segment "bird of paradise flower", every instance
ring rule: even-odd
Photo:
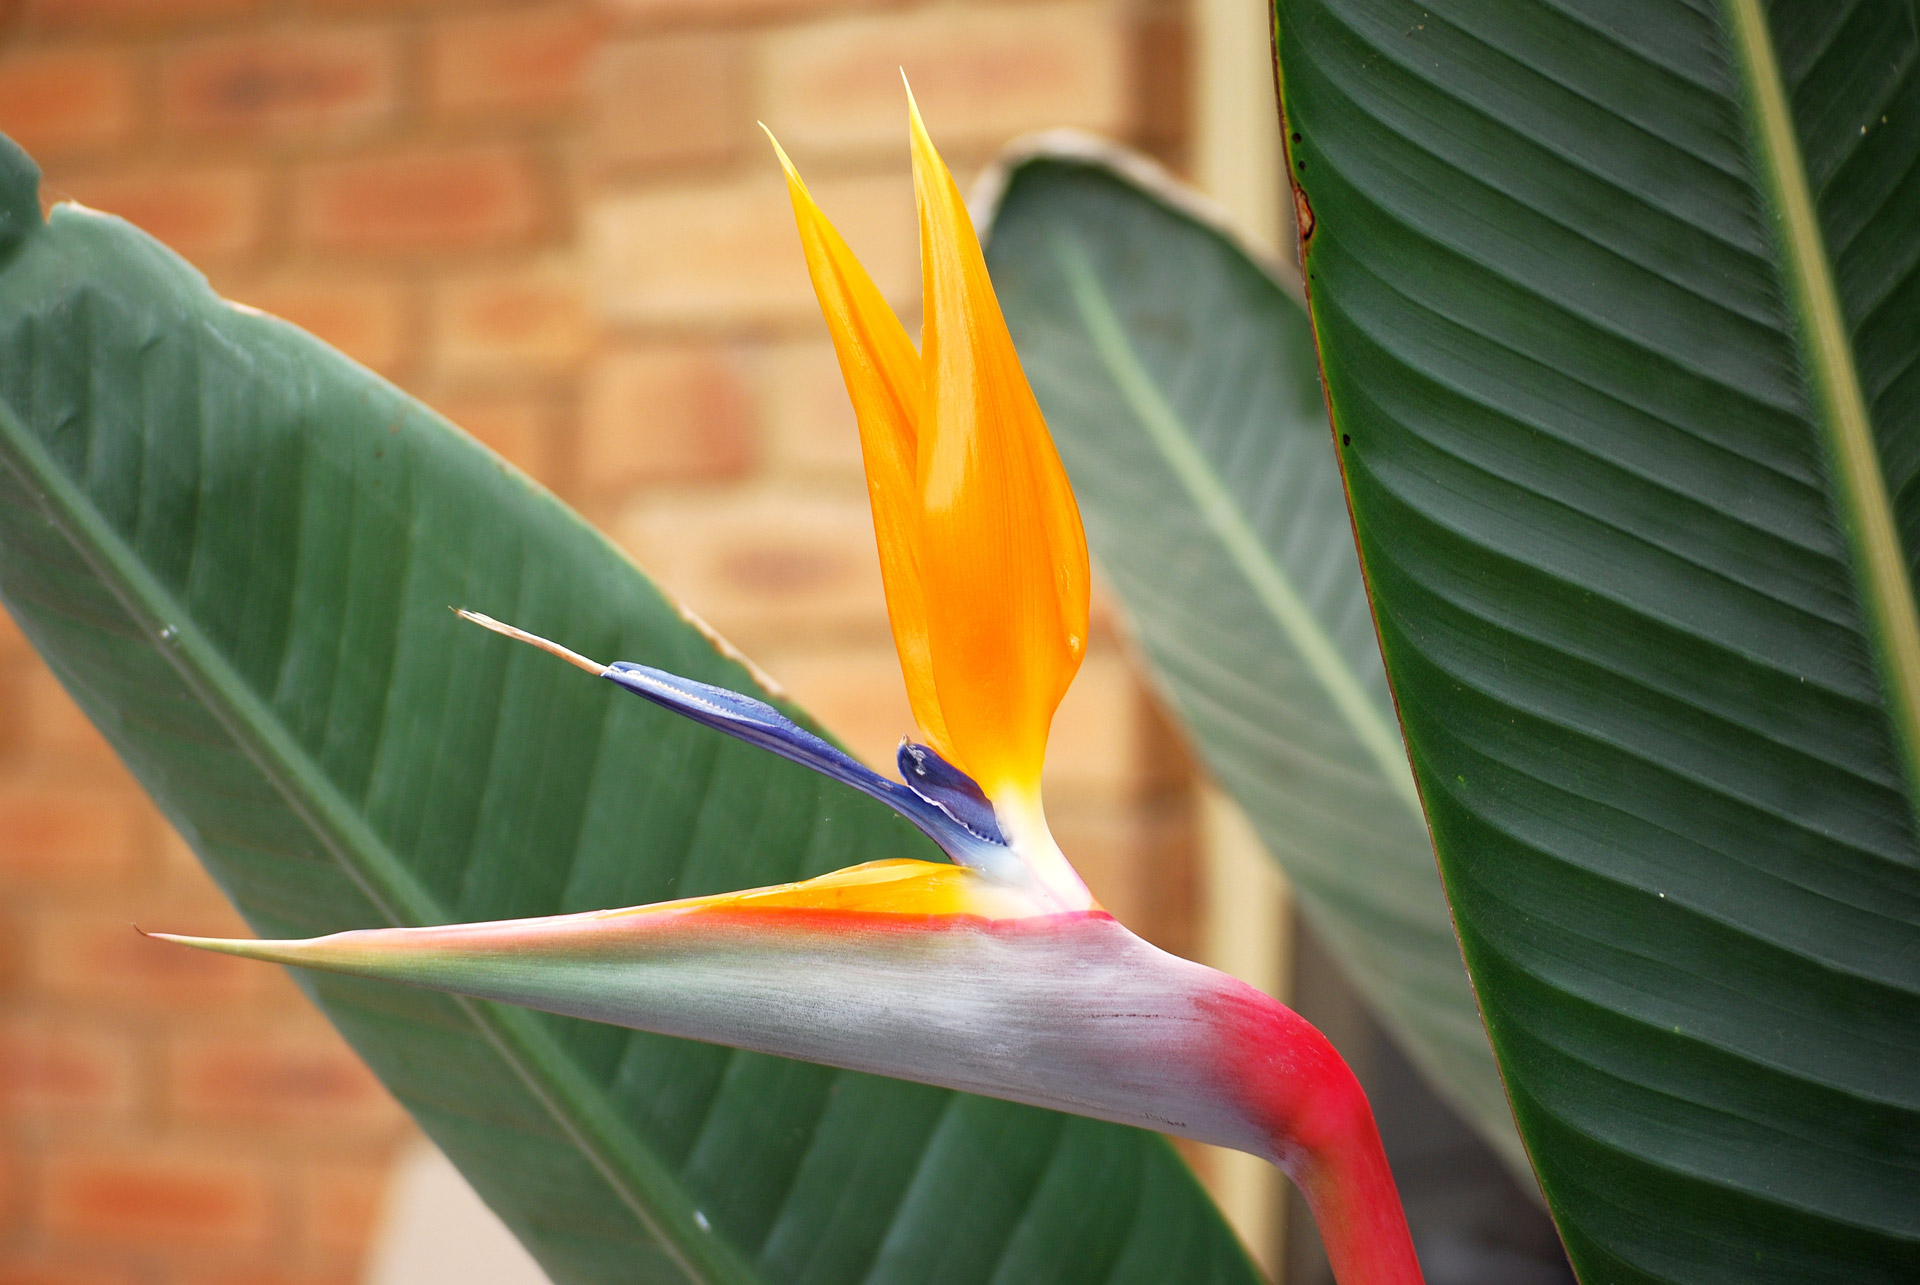
[[[418,985],[646,1030],[913,1080],[1143,1127],[1252,1152],[1282,1167],[1304,1191],[1341,1285],[1402,1285],[1422,1279],[1368,1102],[1346,1064],[1323,1036],[1290,1009],[1231,977],[1151,947],[1101,910],[1048,831],[1038,789],[1050,721],[1085,652],[1090,568],[1077,505],[1005,326],[965,204],[908,94],[912,160],[922,248],[924,324],[919,350],[779,147],[804,251],[857,417],[889,616],[921,743],[901,743],[898,782],[878,775],[757,699],[630,662],[603,664],[473,611],[466,619],[534,645],[684,716],[798,762],[886,803],[930,836],[954,864],[897,859],[860,865],[800,883],[631,908],[516,921],[346,932],[298,942],[155,937],[250,958]]]

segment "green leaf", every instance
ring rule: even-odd
[[[1920,856],[1915,844],[1917,639],[1910,571],[1920,548],[1920,20],[1912,2],[1758,3],[1280,0],[1277,25],[1290,167],[1311,217],[1305,271],[1355,521],[1387,662],[1465,951],[1525,1138],[1578,1271],[1596,1281],[1912,1281],[1920,1275]]]
[[[1379,658],[1327,422],[1308,323],[1298,295],[1136,156],[1070,143],[1012,158],[992,221],[989,260],[1004,311],[1075,486],[1096,558],[1126,607],[1133,632],[1212,775],[1235,796],[1297,886],[1303,906],[1362,992],[1437,1086],[1522,1175],[1528,1171],[1456,943]]]
[[[754,691],[754,680],[577,516],[423,407],[289,325],[221,303],[189,267],[121,221],[65,207],[44,226],[1,222],[0,363],[0,599],[258,931],[276,937],[616,906],[795,879],[867,859],[938,853],[882,806],[455,620],[450,604],[484,609],[603,656],[641,659],[702,680]],[[1154,1135],[933,1089],[346,978],[310,974],[302,981],[371,1066],[558,1281],[1254,1281],[1243,1252],[1166,1142]],[[32,163],[0,145],[0,212],[33,210]]]

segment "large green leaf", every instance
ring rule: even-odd
[[[1066,141],[1013,158],[992,219],[988,258],[1007,318],[1076,489],[1094,552],[1125,605],[1135,635],[1213,776],[1238,799],[1298,888],[1304,908],[1363,993],[1434,1082],[1523,1175],[1526,1166],[1455,939],[1375,642],[1302,300],[1136,158]]]
[[[121,221],[65,207],[39,226],[31,163],[6,144],[0,158],[0,598],[259,932],[296,937],[348,928],[553,914],[790,880],[866,859],[938,854],[895,816],[864,798],[455,620],[448,605],[472,605],[608,657],[639,658],[706,681],[752,690],[750,674],[695,629],[620,554],[556,501],[412,400],[288,325],[222,304],[188,266]],[[932,1089],[421,992],[317,975],[304,981],[335,1023],[558,1281],[1253,1281],[1240,1247],[1164,1140],[1153,1135]]]
[[[1920,545],[1920,18],[1911,1],[1711,5],[1670,0],[1281,0],[1277,17],[1290,168],[1301,192],[1308,287],[1350,497],[1387,662],[1458,926],[1519,1123],[1576,1265],[1588,1281],[1911,1281],[1920,1278],[1920,854],[1914,839],[1917,640],[1909,571]]]

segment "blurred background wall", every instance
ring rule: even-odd
[[[907,69],[932,130],[964,186],[1003,142],[1027,130],[1071,123],[1129,141],[1274,219],[1278,181],[1232,132],[1236,98],[1195,92],[1194,47],[1226,17],[1259,39],[1261,6],[1249,0],[582,0],[0,0],[0,126],[44,165],[46,201],[70,199],[129,218],[194,262],[223,295],[291,319],[417,394],[586,513],[864,754],[885,760],[910,721],[887,631],[851,415],[809,290],[778,171],[754,122],[773,128],[913,330],[918,278],[899,68]],[[142,941],[130,923],[228,935],[245,929],[11,625],[0,614],[0,1285],[341,1285],[362,1279],[394,1161],[415,1135],[380,1087],[278,971]],[[1205,948],[1202,843],[1251,861],[1229,818],[1206,829],[1188,759],[1124,658],[1110,612],[1100,608],[1088,661],[1054,728],[1047,793],[1055,831],[1106,905],[1137,930],[1177,952]],[[1226,1180],[1264,1252],[1274,1237],[1272,1175],[1200,1163]],[[1242,965],[1273,985],[1283,944],[1258,912],[1237,947]],[[1256,46],[1238,66],[1258,124],[1264,60]],[[1217,119],[1198,146],[1195,119]]]

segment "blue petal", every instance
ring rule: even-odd
[[[963,827],[985,840],[1005,846],[1006,840],[999,828],[993,806],[973,779],[949,763],[930,747],[903,740],[897,754],[897,765],[907,788],[934,805]]]
[[[1032,884],[1026,866],[1006,844],[993,818],[992,808],[973,781],[923,746],[902,747],[901,758],[904,773],[910,748],[924,754],[924,772],[916,765],[913,789],[883,777],[814,734],[803,729],[767,703],[721,687],[690,680],[645,665],[621,661],[607,666],[602,675],[621,687],[706,726],[775,753],[882,801],[926,833],[952,860],[1023,887]]]

